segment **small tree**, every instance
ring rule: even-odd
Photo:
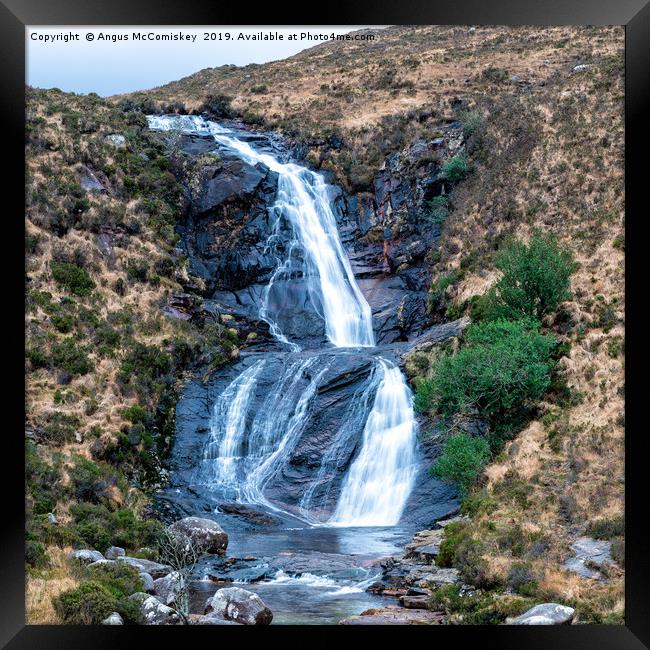
[[[443,357],[437,362],[431,377],[420,382],[416,391],[415,405],[418,410],[427,411],[434,409],[444,416],[448,417],[477,411],[495,423],[517,413],[527,401],[539,399],[550,384],[551,357],[556,345],[555,337],[537,332],[534,321],[513,321],[499,320],[469,325],[464,335],[464,345],[457,354]]]
[[[180,530],[165,528],[160,543],[160,560],[173,568],[175,577],[178,581],[178,595],[174,603],[178,612],[186,619],[189,613],[189,581],[199,559],[205,552],[205,548]]]
[[[554,239],[536,232],[528,245],[520,241],[511,241],[498,256],[496,265],[503,275],[494,287],[493,296],[489,297],[494,304],[488,310],[490,317],[522,318],[526,316],[541,320],[543,316],[556,310],[560,303],[572,297],[569,291],[570,276],[574,269],[574,263],[570,252],[561,249]]]

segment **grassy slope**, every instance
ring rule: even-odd
[[[179,282],[186,276],[184,260],[172,254],[176,239],[172,226],[181,207],[180,187],[167,169],[168,158],[163,145],[141,128],[147,121],[141,113],[123,111],[96,97],[27,89],[26,320],[26,425],[35,435],[35,456],[30,454],[27,503],[29,538],[48,547],[51,567],[36,566],[28,578],[28,622],[54,623],[50,597],[74,583],[59,550],[75,543],[89,545],[90,532],[81,533],[78,524],[95,524],[91,514],[76,522],[69,510],[78,501],[141,515],[147,500],[140,487],[160,481],[158,456],[166,450],[173,425],[176,386],[190,360],[200,355],[217,365],[236,351],[236,334],[219,325],[203,330],[181,320],[162,317],[161,310],[171,292],[183,291]],[[79,183],[85,167],[92,170],[108,190],[102,193],[83,191]],[[89,278],[94,285],[61,283],[55,274],[61,264],[71,265],[80,278]],[[92,460],[91,446],[100,442],[113,450],[106,458]],[[117,148],[104,137],[112,132],[126,135],[126,145]],[[62,342],[72,343],[73,356],[59,354]],[[59,524],[47,527],[47,512],[55,512]],[[135,550],[142,538],[131,535]],[[135,351],[148,353],[136,358]]]

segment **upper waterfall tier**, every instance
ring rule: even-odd
[[[178,130],[199,135],[212,136],[217,143],[237,152],[242,159],[251,164],[261,164],[278,174],[278,191],[276,203],[270,209],[280,218],[284,217],[291,225],[296,240],[288,246],[285,258],[280,261],[265,292],[263,303],[260,307],[260,316],[270,324],[272,332],[278,339],[290,344],[277,322],[274,303],[268,299],[273,290],[274,283],[293,272],[296,263],[301,264],[312,305],[324,320],[326,336],[336,347],[366,347],[375,345],[370,306],[356,284],[349,261],[342,247],[330,202],[327,185],[321,175],[293,163],[282,163],[269,154],[257,152],[247,143],[234,137],[231,132],[220,125],[197,116],[148,116],[150,128],[160,130]]]

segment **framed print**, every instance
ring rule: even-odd
[[[6,527],[3,548],[3,642],[10,648],[133,644],[166,625],[175,639],[195,635],[296,634],[308,643],[313,625],[341,638],[368,629],[429,636],[428,642],[485,641],[496,647],[644,648],[650,639],[643,466],[648,448],[641,408],[641,181],[647,149],[648,9],[641,0],[620,4],[457,3],[442,7],[362,4],[319,20],[269,7],[256,14],[201,2],[185,7],[147,3],[2,3],[7,197],[16,203],[5,219],[10,285],[8,357],[24,370],[23,392],[7,399],[8,411],[23,421],[6,428]]]

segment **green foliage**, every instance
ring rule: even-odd
[[[73,376],[87,374],[92,368],[92,364],[84,348],[72,337],[68,337],[52,346],[50,362],[53,366],[62,370]]]
[[[83,543],[102,552],[112,545],[120,546],[129,549],[137,549],[143,547],[157,548],[162,534],[162,525],[155,519],[138,519],[132,511],[126,508],[111,510],[104,504],[80,503],[71,505],[70,510],[73,520],[73,529],[75,533]]]
[[[453,184],[461,181],[466,178],[466,177],[469,172],[469,163],[466,157],[462,154],[457,154],[448,161],[447,161],[442,165],[441,170],[443,177]]]
[[[210,112],[214,117],[223,118],[231,118],[236,115],[231,107],[232,97],[222,94],[212,94],[207,96],[201,110]]]
[[[418,386],[415,399],[415,407],[422,412],[435,409],[446,417],[475,410],[493,421],[503,420],[516,414],[528,400],[538,400],[550,384],[551,358],[556,342],[553,336],[540,334],[532,321],[498,321],[473,324],[467,328],[464,337],[464,345],[456,355],[442,357],[437,363],[431,378],[423,380]]]
[[[441,225],[445,221],[449,214],[449,200],[447,195],[438,195],[431,200],[428,205],[429,209],[428,219],[435,225]]]
[[[589,522],[586,532],[590,537],[602,540],[610,540],[625,534],[625,524],[624,515],[609,519],[600,519]]]
[[[50,562],[45,548],[42,543],[27,539],[25,547],[25,560],[27,564],[34,568],[45,568],[49,566]]]
[[[496,265],[503,275],[496,284],[488,300],[492,302],[487,315],[492,318],[515,318],[529,317],[541,320],[543,316],[556,310],[560,303],[570,298],[569,284],[574,265],[570,252],[560,249],[556,241],[537,232],[528,245],[516,240],[509,243],[497,257]]]
[[[431,470],[432,474],[446,481],[456,483],[462,495],[466,494],[469,487],[477,478],[490,457],[490,449],[489,444],[485,439],[478,437],[473,437],[465,433],[459,433],[447,439],[442,452]]]
[[[100,465],[80,455],[73,456],[74,463],[68,472],[70,477],[72,490],[74,498],[80,501],[86,501],[92,503],[97,503],[103,500],[108,499],[110,494],[109,489],[117,483],[115,470],[107,465]]]
[[[76,440],[76,433],[80,425],[79,416],[63,413],[56,410],[45,415],[41,421],[40,426],[40,433],[43,439],[53,446],[61,446],[66,443],[73,442]]]
[[[95,287],[95,283],[86,271],[82,268],[72,263],[52,261],[51,267],[53,279],[60,285],[76,295],[81,296],[88,296]]]
[[[454,623],[465,625],[496,625],[504,622],[506,618],[520,615],[533,605],[534,601],[518,597],[504,597],[495,592],[477,592],[463,593],[461,584],[444,585],[434,591],[431,598],[431,607],[441,610],[452,617]]]
[[[45,461],[38,455],[36,446],[32,441],[27,441],[25,449],[25,468],[26,490],[31,500],[31,512],[35,514],[46,514],[54,510],[57,500],[61,494],[61,475],[60,468]]]
[[[51,600],[57,615],[62,624],[83,625],[97,625],[114,611],[116,606],[116,599],[107,588],[98,582],[91,581],[82,584],[75,588],[63,592]]]
[[[172,365],[171,357],[165,352],[154,345],[146,345],[135,341],[122,362],[119,374],[119,379],[123,386],[133,386],[143,397],[147,398],[161,391],[173,366]]]
[[[489,573],[483,556],[485,549],[482,542],[472,535],[472,526],[466,522],[454,522],[445,526],[438,556],[436,558],[436,565],[444,567],[453,567],[457,568],[462,579],[469,584],[481,589],[490,589],[498,585],[497,580]]]

